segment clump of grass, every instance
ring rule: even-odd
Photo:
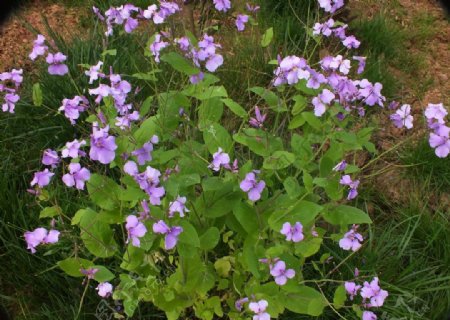
[[[420,183],[429,182],[431,186],[443,192],[450,190],[450,158],[438,158],[435,154],[434,149],[430,147],[426,138],[420,141],[416,144],[412,145],[405,149],[401,155],[402,164],[409,165],[407,173]]]

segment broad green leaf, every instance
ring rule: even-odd
[[[155,75],[156,72],[154,71],[150,71],[152,72],[142,73],[136,73],[132,75],[132,77],[140,80],[151,81],[156,81],[158,80],[156,76]]]
[[[198,109],[198,115],[199,127],[201,131],[205,130],[210,127],[210,125],[214,124],[219,122],[222,116],[223,112],[223,105],[222,101],[218,98],[214,98],[203,101],[199,106]]]
[[[244,119],[248,119],[248,115],[245,109],[240,105],[233,100],[231,99],[222,99],[222,102],[235,114],[240,117]]]
[[[53,217],[58,215],[62,213],[62,209],[59,206],[55,205],[56,206],[48,207],[44,208],[40,213],[39,218],[44,218]]]
[[[320,160],[319,167],[320,173],[320,177],[325,177],[329,176],[332,172],[333,168],[335,165],[335,163],[329,158],[325,156],[323,156]]]
[[[81,277],[85,276],[85,275],[81,273],[80,269],[88,269],[88,268],[93,266],[95,264],[94,263],[88,260],[80,258],[68,258],[66,259],[58,262],[57,264],[59,268],[60,268],[67,274],[74,277]]]
[[[312,223],[317,216],[323,209],[323,207],[313,202],[302,200],[292,205],[286,207],[278,210],[271,214],[268,221],[270,226],[273,230],[277,231],[281,230],[281,227],[284,222],[290,222],[291,224],[299,222],[305,225]]]
[[[303,111],[306,106],[308,101],[307,101],[306,97],[305,97],[301,95],[296,95],[292,98],[295,102],[295,103],[291,111],[293,115],[297,115],[301,112]]]
[[[211,227],[201,236],[200,237],[200,248],[204,250],[211,250],[216,247],[219,241],[220,237],[220,230],[215,227]]]
[[[302,126],[306,121],[302,114],[298,114],[292,119],[291,120],[289,123],[288,129],[292,130]]]
[[[87,184],[87,188],[91,199],[95,204],[102,208],[107,210],[111,210],[119,206],[119,200],[122,189],[115,181],[108,177],[97,174],[92,174]]]
[[[101,54],[101,55],[103,58],[104,60],[105,56],[109,55],[112,56],[116,56],[117,54],[117,49],[110,49],[103,51]]]
[[[200,247],[200,240],[197,233],[196,229],[186,220],[182,220],[179,225],[183,228],[183,232],[180,234],[179,239],[180,242],[183,243],[190,245],[194,247]]]
[[[319,251],[322,243],[323,239],[318,237],[314,237],[302,241],[295,244],[295,253],[300,255],[305,258],[309,257],[313,255]]]
[[[200,100],[208,100],[208,99],[224,97],[224,98],[228,97],[228,94],[224,86],[208,86],[203,92],[192,95],[196,98]]]
[[[249,204],[241,202],[233,208],[233,213],[236,218],[248,234],[255,234],[258,229],[258,223],[257,214],[254,209],[254,208],[249,205]]]
[[[268,29],[267,29],[263,35],[261,41],[261,46],[264,48],[268,46],[272,41],[274,35],[274,31],[272,27]]]
[[[294,292],[287,293],[285,296],[285,307],[289,310],[296,313],[302,314],[306,314],[312,316],[318,316],[322,314],[323,310],[327,305],[326,301],[320,292],[310,287],[304,286],[299,286],[298,291]]]
[[[228,257],[223,257],[215,261],[214,266],[219,276],[226,278],[230,277],[229,276],[229,273],[231,269],[230,257],[226,256]]]
[[[98,270],[94,275],[94,279],[99,282],[103,282],[110,281],[115,278],[114,274],[104,266],[95,265],[91,267],[94,269],[98,269]]]
[[[160,60],[168,63],[176,70],[190,76],[190,75],[194,75],[199,74],[200,70],[196,68],[189,62],[183,57],[179,54],[175,52],[168,52],[170,53],[163,54],[160,59]]]
[[[289,152],[285,151],[277,151],[270,156],[264,159],[263,167],[264,169],[273,170],[278,170],[286,168],[292,164],[295,160],[295,155]]]
[[[32,96],[33,104],[36,106],[42,106],[43,100],[43,96],[41,87],[39,83],[35,83],[33,86],[32,92]]]
[[[287,111],[287,108],[284,102],[273,92],[265,88],[261,87],[253,87],[249,89],[249,90],[264,99],[271,109],[277,112],[283,112]]]
[[[303,112],[301,114],[308,124],[312,127],[317,130],[320,130],[321,126],[321,122],[318,117],[317,117],[311,112]]]
[[[152,96],[148,96],[142,103],[142,104],[139,110],[142,117],[146,115],[149,111],[151,107],[152,103],[154,99],[154,97]]]
[[[218,151],[219,147],[223,149],[227,153],[231,152],[232,143],[232,139],[228,131],[218,123],[213,123],[207,128],[203,132],[203,136],[204,140],[209,152],[212,154]]]
[[[345,305],[345,301],[347,300],[347,296],[345,288],[343,285],[340,285],[336,290],[334,294],[333,300],[333,304],[336,309],[340,309],[341,308]]]
[[[334,208],[330,208],[325,212],[323,216],[326,221],[332,224],[337,225],[360,224],[366,223],[368,224],[373,223],[368,214],[357,208],[345,205],[340,205]]]
[[[301,188],[298,182],[298,180],[293,177],[289,176],[291,177],[287,177],[283,183],[283,185],[287,193],[291,199],[294,199],[299,196],[301,192]]]

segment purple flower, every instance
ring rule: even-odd
[[[429,142],[430,146],[435,149],[435,153],[437,157],[443,158],[447,157],[450,152],[450,140],[449,138],[450,128],[444,125],[440,125],[437,129],[436,127],[435,133],[430,133]]]
[[[257,302],[250,302],[249,305],[249,309],[257,315],[253,316],[253,320],[270,320],[270,316],[271,315],[266,312],[265,312],[268,306],[268,302],[265,300],[261,300]]]
[[[370,303],[367,307],[380,307],[384,304],[384,300],[387,298],[388,294],[389,293],[385,290],[381,289],[379,285],[379,281],[378,277],[374,277],[372,281],[369,284],[366,280],[364,283],[360,293],[361,297],[365,299],[370,299]]]
[[[86,279],[94,279],[95,274],[100,270],[97,268],[91,268],[85,269],[81,268],[80,271],[83,274],[88,278]]]
[[[261,7],[257,5],[253,5],[249,3],[246,3],[246,7],[247,11],[251,12],[252,13],[256,13],[260,8]]]
[[[138,174],[138,168],[137,164],[133,161],[129,160],[131,161],[127,161],[124,166],[124,172],[132,176],[134,176]]]
[[[308,88],[317,89],[319,88],[321,84],[326,83],[328,81],[324,75],[312,69],[309,69],[310,74],[310,78],[308,80],[306,85]]]
[[[96,288],[97,292],[98,290],[98,295],[104,298],[108,297],[108,296],[112,295],[113,290],[113,286],[108,282],[101,282],[103,283],[99,283],[99,284]]]
[[[360,181],[359,180],[355,180],[353,181],[349,175],[345,175],[341,178],[340,183],[341,185],[345,185],[349,187],[349,192],[347,198],[349,200],[355,199],[358,194],[357,189],[359,185]]]
[[[175,43],[177,43],[182,51],[187,52],[189,50],[191,43],[190,45],[190,41],[188,37],[182,37],[174,40]]]
[[[298,242],[302,241],[304,239],[303,230],[303,226],[300,222],[296,222],[294,226],[292,226],[289,222],[285,222],[287,223],[284,223],[280,232],[282,234],[286,236],[286,241]]]
[[[345,75],[349,73],[351,67],[351,63],[349,59],[344,59],[342,55],[337,55],[336,57],[332,57],[332,59],[330,60],[325,60],[325,65],[321,65],[332,70],[338,71]]]
[[[44,228],[38,228],[33,231],[26,231],[24,235],[25,239],[27,243],[27,249],[31,250],[31,254],[36,252],[36,247],[41,244],[50,244],[58,242],[60,232],[56,230],[52,230],[48,231]]]
[[[153,144],[150,140],[149,142],[144,143],[143,147],[132,152],[132,155],[137,157],[137,161],[139,165],[144,165],[147,161],[151,161],[152,159],[151,153],[153,150]]]
[[[140,115],[138,111],[134,111],[131,113],[126,113],[124,116],[120,117],[116,117],[116,121],[115,125],[119,127],[122,130],[124,130],[131,127],[131,122],[133,122],[139,120]]]
[[[261,194],[265,187],[265,182],[262,180],[258,182],[256,179],[256,175],[255,172],[251,172],[247,174],[244,180],[240,183],[240,187],[243,191],[248,193],[248,196],[249,200],[254,202],[259,200],[261,198]]]
[[[23,70],[21,69],[18,70],[13,68],[11,72],[6,72],[0,73],[0,80],[3,81],[7,81],[9,80],[13,82],[16,88],[20,86],[23,81]],[[0,91],[2,91],[1,89],[0,87]]]
[[[347,37],[342,41],[343,45],[349,49],[354,48],[358,48],[360,45],[360,41],[359,41],[355,38],[356,37],[352,35]]]
[[[229,164],[230,162],[230,158],[228,154],[223,152],[222,148],[219,147],[217,152],[213,154],[213,158],[212,163],[208,166],[214,171],[219,171],[221,166],[224,166]]]
[[[95,122],[93,125],[93,133],[91,136],[91,146],[90,150],[89,155],[92,160],[96,160],[103,164],[107,164],[113,161],[115,157],[115,151],[117,148],[115,141],[115,137],[108,135],[109,126],[104,127],[106,128],[100,129],[98,128],[98,124]]]
[[[161,40],[161,35],[156,33],[154,42],[150,45],[150,50],[155,58],[155,62],[159,63],[160,61],[160,51],[166,47],[169,46],[169,43]]]
[[[377,318],[376,314],[370,311],[363,311],[362,318],[362,320],[377,320]]]
[[[140,238],[144,236],[146,234],[147,230],[144,224],[138,220],[138,218],[134,215],[129,215],[126,219],[126,228],[128,233],[128,237],[127,242],[127,244],[131,238],[132,244],[132,245],[136,247],[140,247]]]
[[[358,65],[357,74],[361,74],[364,70],[366,65],[366,57],[358,56],[353,56],[353,59],[357,61],[358,61]]]
[[[43,170],[45,171],[36,172],[34,175],[34,177],[30,184],[33,186],[36,184],[40,187],[42,188],[48,185],[50,182],[51,177],[55,174],[51,172],[50,173],[48,169]]]
[[[343,160],[337,164],[333,169],[333,171],[339,172],[337,171],[343,171],[345,170],[347,166],[347,162],[344,160]]]
[[[46,165],[53,167],[53,168],[56,167],[60,160],[58,155],[57,152],[51,149],[46,149],[43,154],[42,161],[43,164]]]
[[[276,284],[281,286],[286,284],[286,283],[288,279],[292,279],[295,275],[295,271],[292,269],[286,269],[286,265],[284,261],[277,261],[274,266],[271,266],[270,271],[270,273],[275,279]]]
[[[383,101],[385,101],[385,97],[381,94],[382,87],[382,83],[377,83],[373,84],[366,79],[357,82],[360,88],[359,91],[359,98],[360,98],[364,99],[365,103],[370,106],[375,106],[373,105],[377,104],[382,107],[383,105]]]
[[[274,86],[278,86],[282,84],[286,83],[290,85],[296,84],[300,79],[304,79],[308,80],[310,77],[310,73],[307,68],[309,68],[305,59],[294,56],[288,56],[280,61],[279,66],[274,72],[276,78],[273,80]]]
[[[255,118],[250,118],[249,123],[252,126],[256,128],[262,128],[267,115],[266,114],[262,115],[258,106],[255,106]]]
[[[215,6],[216,10],[224,12],[228,11],[231,7],[231,3],[230,0],[213,0],[213,2]]]
[[[342,249],[347,250],[351,250],[355,252],[360,249],[360,247],[363,245],[359,242],[362,242],[364,240],[361,234],[357,233],[356,231],[358,227],[357,225],[353,225],[352,229],[349,230],[339,242],[339,245]]]
[[[344,1],[342,0],[318,0],[319,4],[320,7],[326,12],[334,13],[344,5]]]
[[[334,93],[327,89],[323,89],[322,93],[321,93],[316,97],[313,98],[312,103],[314,106],[314,114],[319,117],[323,115],[325,113],[326,109],[326,105],[330,104],[334,99],[335,97]]]
[[[350,295],[350,300],[353,300],[354,296],[356,296],[357,295],[359,290],[360,290],[362,286],[360,285],[356,285],[356,283],[354,282],[346,282],[344,283],[345,289],[348,295]]]
[[[58,75],[62,76],[68,73],[69,71],[67,65],[63,64],[64,61],[66,61],[67,57],[63,54],[59,52],[55,54],[49,53],[46,59],[46,61],[49,65],[48,69],[48,73],[52,75]]]
[[[165,236],[165,250],[169,250],[175,247],[177,243],[179,234],[183,231],[183,228],[179,226],[169,227],[167,226],[163,220],[159,220],[158,222],[153,224],[153,230],[155,233],[164,234]]]
[[[48,48],[45,44],[45,38],[43,35],[39,34],[36,40],[34,40],[32,52],[29,54],[29,58],[34,61],[38,56],[42,56],[45,55],[45,54],[48,49]]]
[[[413,117],[411,114],[411,106],[408,104],[403,104],[394,114],[390,115],[390,119],[393,121],[394,125],[398,128],[407,127],[405,128],[409,129],[413,128]]]
[[[186,212],[189,212],[185,205],[187,200],[186,197],[183,197],[177,196],[177,199],[169,204],[169,218],[171,218],[174,216],[175,212],[178,212],[180,216],[180,217],[184,217]]]
[[[62,111],[64,111],[65,117],[69,119],[72,125],[76,124],[75,119],[76,121],[79,117],[80,113],[81,112],[85,111],[88,107],[89,102],[86,97],[82,96],[76,96],[72,99],[63,99],[63,103],[62,106],[57,110]]]
[[[206,69],[211,72],[215,72],[219,66],[220,67],[223,63],[223,56],[219,54],[214,54],[208,59],[205,65]]]
[[[425,111],[425,117],[429,120],[437,120],[438,123],[443,124],[445,123],[445,120],[444,120],[448,113],[446,109],[444,107],[442,103],[437,104],[433,104],[429,103]]]
[[[203,80],[204,78],[204,73],[202,72],[197,73],[199,74],[191,75],[190,78],[190,82],[193,84],[197,84]]]
[[[329,20],[322,24],[320,23],[316,23],[313,28],[313,35],[318,35],[322,34],[327,37],[329,37],[332,33],[332,29],[331,29],[334,25],[335,21],[331,18]]]
[[[85,145],[86,141],[85,140],[79,141],[76,139],[74,140],[66,143],[65,147],[62,151],[61,153],[63,158],[71,157],[72,158],[77,158],[81,156],[84,156],[85,154],[84,152],[80,150],[81,146]]]
[[[8,93],[4,95],[5,102],[2,106],[2,110],[3,112],[7,112],[14,113],[15,105],[19,100],[20,98],[20,96],[16,94],[12,93]]]
[[[89,82],[89,84],[92,84],[94,81],[98,80],[99,77],[102,77],[106,76],[102,73],[100,71],[103,65],[103,63],[104,62],[100,61],[96,64],[98,65],[91,66],[89,70],[87,71],[85,71],[85,76],[86,75],[90,77]]]
[[[235,23],[238,31],[243,31],[245,29],[245,25],[248,21],[249,19],[249,15],[239,14],[236,19],[236,21]]]
[[[85,183],[87,181],[90,179],[90,172],[87,168],[82,168],[80,164],[78,163],[72,163],[70,164],[69,165],[69,173],[63,175],[62,179],[66,186],[71,187],[75,186],[77,189],[82,190],[84,189]]]
[[[235,307],[238,311],[242,311],[243,305],[249,301],[249,298],[247,297],[243,297],[245,298],[238,299],[235,303]]]

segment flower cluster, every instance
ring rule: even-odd
[[[450,127],[447,126],[445,118],[448,113],[446,109],[442,103],[436,104],[432,104],[430,103],[427,107],[425,111],[425,116],[427,120],[428,127],[432,130],[429,137],[429,143],[432,148],[435,148],[435,153],[437,157],[443,158],[447,157],[450,152]]]
[[[348,251],[349,250],[355,252],[360,249],[362,245],[361,242],[364,240],[361,234],[357,233],[357,231],[358,225],[353,225],[352,227],[344,236],[339,242],[339,246],[343,249]]]
[[[48,231],[47,229],[40,227],[42,228],[38,228],[33,231],[26,231],[24,235],[25,239],[27,243],[27,249],[31,250],[31,254],[36,252],[36,247],[41,244],[52,244],[58,242],[59,238],[60,232],[56,230],[52,230]]]
[[[374,277],[370,283],[366,281],[361,285],[359,285],[354,282],[344,282],[345,289],[351,300],[353,300],[356,295],[357,297],[358,291],[362,299],[362,303],[365,308],[379,307],[383,306],[385,300],[388,296],[388,291],[382,289],[379,285],[379,281],[378,277]],[[371,311],[367,310],[363,312],[362,320],[368,320],[377,319],[376,314]]]
[[[320,7],[326,12],[333,13],[337,11],[339,9],[344,6],[344,0],[318,0],[319,4]]]
[[[6,72],[0,73],[0,94],[2,94],[4,100],[2,106],[2,111],[5,112],[14,113],[16,103],[20,100],[20,96],[16,93],[23,81],[23,70],[21,69],[17,70],[13,68],[11,72]]]
[[[63,76],[69,72],[68,66],[64,62],[68,59],[64,54],[60,52],[52,53],[48,52],[46,59],[48,65],[48,73],[52,75],[56,75]],[[39,34],[34,42],[32,51],[29,55],[29,58],[34,61],[40,56],[44,56],[49,49],[49,47],[45,44],[46,40],[43,35]]]
[[[339,26],[333,29],[335,25],[335,20],[331,18],[323,23],[316,23],[313,28],[313,35],[322,35],[326,37],[333,35],[339,38],[344,46],[348,49],[359,48],[360,42],[353,35],[347,36],[346,34],[346,30],[348,27],[348,25]]]

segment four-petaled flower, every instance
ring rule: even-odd
[[[364,240],[361,234],[357,233],[356,231],[358,227],[357,225],[353,225],[352,229],[349,230],[339,242],[339,245],[342,249],[347,250],[351,250],[354,252],[358,250],[359,250],[362,245],[360,242]]]
[[[111,295],[112,295],[113,290],[113,286],[108,282],[101,282],[103,283],[99,283],[99,284],[96,288],[97,292],[98,290],[98,295],[104,298],[108,297]]]
[[[390,119],[393,121],[394,125],[398,128],[407,127],[405,128],[409,129],[413,128],[413,117],[411,114],[411,106],[408,104],[403,104],[394,114],[390,115]]]
[[[292,226],[289,222],[285,222],[287,223],[284,223],[281,230],[281,234],[285,235],[287,241],[298,242],[302,241],[304,239],[303,230],[303,226],[300,222],[296,222],[294,226]]]
[[[179,226],[169,227],[163,220],[159,220],[158,222],[153,224],[153,230],[155,233],[164,234],[165,236],[165,250],[169,250],[175,247],[178,241],[178,236],[183,232],[183,228]]]
[[[351,175],[344,175],[340,180],[340,184],[343,185],[345,185],[349,187],[349,192],[347,198],[349,200],[355,199],[358,194],[357,190],[360,182],[359,180],[355,180],[353,181],[350,176]]]
[[[243,191],[248,193],[248,196],[249,200],[254,202],[259,200],[261,198],[261,194],[264,189],[266,184],[263,180],[257,181],[255,172],[251,172],[247,174],[246,173],[245,179],[240,183],[240,187]]]
[[[75,189],[83,190],[85,185],[85,182],[89,180],[90,178],[90,172],[87,168],[82,168],[80,164],[78,163],[73,163],[69,164],[69,173],[63,175],[62,179],[66,186],[71,187],[75,186],[77,188]]]
[[[51,177],[55,174],[51,172],[47,169],[44,170],[39,172],[35,172],[34,177],[30,184],[33,186],[37,184],[38,186],[42,188],[48,185],[50,182]]]
[[[295,275],[295,271],[292,269],[286,269],[286,265],[285,262],[280,260],[275,263],[275,265],[270,265],[270,273],[275,279],[275,283],[281,286],[286,284],[286,283],[288,279],[292,279]]]
[[[229,165],[230,161],[230,158],[228,154],[224,152],[223,153],[223,149],[219,147],[217,152],[213,154],[213,158],[212,163],[208,167],[215,171],[219,171],[222,166],[224,166]]]
[[[184,217],[186,212],[189,212],[185,205],[187,200],[186,197],[182,197],[178,196],[175,201],[169,203],[169,217],[172,218],[177,211],[181,217]]]
[[[253,315],[253,320],[270,320],[270,314],[267,313],[266,310],[268,306],[268,302],[265,300],[259,300],[261,301],[254,302],[250,302],[249,304],[249,308],[251,311],[255,313],[254,317]]]
[[[27,243],[27,249],[31,250],[31,254],[36,252],[36,247],[41,244],[50,244],[58,242],[59,238],[60,232],[56,230],[51,230],[49,231],[44,228],[38,228],[33,231],[26,231],[24,235],[25,239]]]
[[[132,244],[132,245],[136,247],[140,247],[140,239],[138,239],[142,237],[146,234],[147,230],[147,229],[143,223],[139,221],[139,219],[134,215],[129,215],[126,219],[126,223],[125,227],[127,231],[128,235],[127,244],[131,238]]]

